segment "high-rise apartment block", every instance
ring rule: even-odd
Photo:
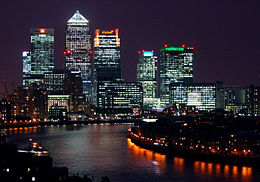
[[[193,47],[187,47],[184,45],[181,47],[168,47],[166,44],[165,47],[160,50],[161,51],[160,70],[160,94],[161,102],[164,106],[169,104],[169,87],[170,83],[192,83],[193,81]]]
[[[71,18],[67,23],[66,32],[66,49],[64,52],[66,59],[65,64],[66,70],[71,71],[80,71],[82,79],[83,92],[87,97],[88,100],[90,100],[91,94],[91,58],[90,53],[91,47],[90,36],[91,38],[89,27],[89,22],[78,10]]]
[[[143,51],[138,51],[139,57],[139,62],[137,65],[137,82],[141,83],[143,88],[143,109],[152,109],[153,106],[157,104],[158,99],[157,90],[158,90],[157,85],[157,56],[154,56],[154,51],[147,51],[141,50]]]

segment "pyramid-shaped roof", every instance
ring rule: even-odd
[[[77,12],[72,16],[68,22],[69,23],[88,23],[89,22],[82,14],[81,15],[79,11],[75,11]]]

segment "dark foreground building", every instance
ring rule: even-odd
[[[67,168],[54,168],[52,165],[52,158],[47,155],[43,156],[39,156],[32,153],[18,152],[16,145],[12,144],[5,144],[5,137],[2,133],[0,136],[0,181],[7,182],[15,182],[19,181],[24,182],[30,182],[34,181],[41,182],[46,182],[46,181],[50,182],[63,181],[68,178],[68,172]]]

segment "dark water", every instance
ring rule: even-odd
[[[194,181],[230,181],[253,182],[260,181],[260,176],[254,167],[248,166],[238,166],[215,163],[211,163],[200,161],[195,161],[188,159],[168,156],[159,154],[139,147],[135,145],[128,139],[126,139],[127,130],[132,125],[114,124],[102,124],[100,125],[85,125],[63,126],[34,127],[26,128],[20,128],[9,130],[3,130],[8,136],[7,141],[11,143],[19,143],[18,147],[22,148],[26,146],[29,138],[36,140],[49,150],[53,158],[54,166],[68,166],[71,175],[78,173],[81,175],[86,174],[89,176],[95,176],[96,180],[103,176],[108,176],[112,182],[119,181],[145,181],[149,182],[156,181],[175,181],[173,182],[183,181],[187,182]]]

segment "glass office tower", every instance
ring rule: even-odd
[[[98,83],[107,82],[115,82],[120,81],[122,80],[121,75],[120,53],[120,46],[119,29],[105,30],[98,29],[95,31],[94,46],[94,64],[93,85],[93,96],[94,102],[97,106],[97,101]]]
[[[143,88],[143,109],[152,109],[153,106],[157,104],[157,89],[158,91],[157,84],[157,56],[154,56],[154,51],[146,51],[142,50],[144,51],[138,51],[139,57],[139,62],[137,65],[137,82],[141,83]]]
[[[29,84],[34,83],[38,85],[42,83],[44,73],[52,72],[54,68],[54,30],[52,29],[38,28],[32,28],[31,31],[31,80]]]
[[[193,47],[187,47],[184,45],[181,47],[168,47],[166,44],[165,47],[160,50],[161,51],[160,70],[160,95],[161,103],[165,106],[169,104],[169,87],[170,83],[192,83],[193,81]]]
[[[95,33],[94,44],[94,80],[101,81],[120,81],[121,79],[121,75],[120,54],[120,46],[119,29],[111,30],[103,30],[97,29]]]
[[[91,38],[89,27],[89,22],[78,10],[67,23],[66,34],[66,49],[64,52],[66,60],[65,59],[65,64],[66,70],[71,71],[80,71],[81,73],[82,80],[83,92],[87,97],[88,100],[90,100],[91,94],[91,60],[90,53],[91,47],[90,36]]]

